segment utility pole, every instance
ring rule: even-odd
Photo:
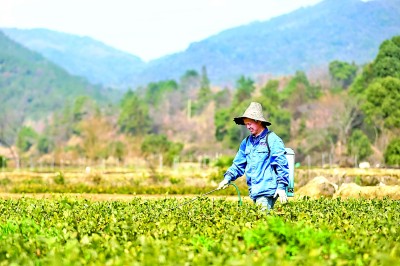
[[[189,121],[191,118],[191,99],[188,99],[187,108],[187,117]]]

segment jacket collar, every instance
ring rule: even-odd
[[[264,138],[267,134],[269,132],[268,128],[266,128],[257,136],[250,135],[250,140],[251,144],[256,145],[260,142],[260,140]]]

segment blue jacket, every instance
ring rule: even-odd
[[[271,153],[270,155],[268,149],[266,142],[266,136],[269,130],[265,129],[259,136],[255,137],[251,135],[245,138],[241,143],[238,151],[231,166],[227,170],[223,178],[229,181],[233,181],[245,174],[249,191],[250,198],[255,201],[259,196],[274,196],[277,189],[281,189],[285,190],[289,181],[289,174],[288,163],[285,154],[285,147],[283,142],[280,137],[273,132],[270,133],[268,137],[268,141]]]

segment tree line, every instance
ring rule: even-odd
[[[269,78],[261,84],[251,77],[242,76],[237,79],[234,88],[213,86],[208,77],[205,65],[200,71],[188,70],[177,80],[166,80],[150,83],[145,86],[129,90],[124,94],[118,104],[100,105],[90,96],[81,96],[37,124],[25,123],[12,132],[3,122],[0,131],[0,143],[9,147],[16,147],[13,152],[15,158],[31,156],[44,160],[50,155],[71,158],[87,158],[93,160],[112,158],[123,160],[130,158],[143,158],[149,163],[161,154],[165,163],[170,165],[176,160],[187,161],[205,154],[210,156],[217,153],[232,156],[240,141],[248,134],[244,127],[238,127],[232,120],[234,116],[241,115],[251,101],[259,101],[264,107],[268,118],[272,123],[271,129],[281,136],[287,145],[295,149],[297,161],[304,162],[307,156],[323,153],[331,154],[335,163],[341,166],[354,165],[354,158],[382,163],[389,166],[398,166],[400,162],[400,140],[399,135],[400,117],[400,35],[383,42],[374,61],[361,66],[337,60],[330,63],[327,76],[317,78],[298,70],[293,76]]]

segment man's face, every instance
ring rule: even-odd
[[[251,134],[256,136],[260,134],[264,129],[260,121],[256,121],[252,119],[246,118],[243,119],[244,124],[248,130],[249,130]]]

